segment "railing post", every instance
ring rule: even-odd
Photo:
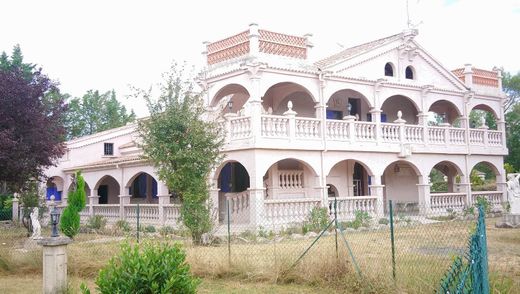
[[[159,212],[158,210],[159,216],[159,224],[163,227],[166,222],[165,209],[165,205],[171,204],[170,203],[170,195],[168,194],[166,195],[157,195],[158,199],[158,206]]]
[[[355,116],[350,115],[343,117],[344,118],[342,119],[348,123],[348,134],[350,143],[354,143],[356,141],[355,122]]]
[[[12,201],[12,221],[16,223],[19,222],[19,204],[18,193],[14,193]]]
[[[450,144],[450,137],[449,130],[450,124],[448,123],[442,123],[438,125],[444,128],[444,144],[447,146],[451,145]]]
[[[130,199],[131,195],[119,195],[120,203],[120,219],[124,220],[126,219],[125,210],[125,205],[131,204],[130,203]]]
[[[397,114],[397,118],[394,122],[394,123],[399,124],[399,142],[401,143],[405,143],[405,126],[406,120],[402,119],[402,112],[400,109]]]
[[[420,184],[417,184],[419,197],[419,204],[420,212],[423,214],[427,214],[431,211],[430,184],[428,183],[424,183]]]
[[[94,205],[100,204],[99,203],[99,198],[98,191],[95,189],[91,189],[91,193],[89,197],[88,195],[89,203],[89,213],[90,217],[94,216]]]
[[[381,116],[382,110],[378,109],[372,109],[371,111],[370,109],[372,123],[373,122],[375,122],[376,125],[375,130],[375,134],[376,144],[379,145],[382,143],[382,139],[381,120]]]

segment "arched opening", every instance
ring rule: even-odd
[[[438,126],[444,124],[449,124],[455,127],[461,127],[459,119],[460,119],[460,113],[457,108],[453,103],[446,100],[438,100],[431,105],[429,109],[429,125],[434,126]]]
[[[419,207],[418,188],[420,173],[416,167],[407,161],[396,161],[386,167],[382,179],[382,183],[384,186],[384,197],[385,203],[389,200],[393,200],[400,209],[402,211],[418,211]]]
[[[219,195],[218,199],[219,213],[219,222],[224,222],[226,219],[228,204],[233,223],[242,222],[248,222],[249,218],[249,195],[247,190],[250,186],[250,179],[249,174],[245,167],[240,162],[232,161],[224,164],[220,170],[218,177],[218,181]]]
[[[356,120],[363,121],[371,121],[371,116],[369,112],[370,108],[370,105],[367,98],[359,92],[349,89],[344,89],[336,92],[330,97],[327,103],[327,107],[326,112],[327,119],[333,119],[340,120],[347,116],[351,115],[356,117]]]
[[[62,194],[64,182],[62,178],[58,176],[54,176],[49,178],[46,183],[46,200],[52,200],[49,198],[54,195],[56,201],[61,201],[62,199]]]
[[[389,62],[385,64],[384,71],[384,75],[387,76],[393,77],[394,75],[394,67],[392,63]]]
[[[498,125],[497,124],[497,116],[493,109],[487,105],[483,104],[475,105],[470,112],[469,119],[469,124],[470,128],[481,128],[493,130],[497,130]]]
[[[443,161],[436,164],[432,169],[429,175],[429,180],[431,184],[430,193],[454,193],[465,192],[463,186],[460,185],[462,180],[463,175],[460,170],[458,166],[448,161]]]
[[[398,119],[398,113],[400,110],[402,114],[401,118],[405,120],[407,124],[417,124],[418,120],[417,117],[418,109],[413,101],[409,98],[405,96],[401,95],[395,95],[386,99],[383,104],[381,108],[382,111],[381,116],[381,122],[393,122]]]
[[[333,166],[326,178],[327,185],[332,185],[337,188],[336,197],[345,197],[366,196],[370,195],[369,188],[371,181],[370,177],[372,174],[365,164],[355,160],[350,159],[348,160],[344,160],[337,163]]]
[[[133,177],[132,178],[127,185],[128,191],[131,196],[130,203],[158,203],[157,192],[157,181],[149,174],[144,172],[140,172]]]
[[[329,198],[334,198],[339,197],[339,193],[337,188],[333,185],[331,184],[327,184],[327,193]]]
[[[85,182],[84,190],[87,197],[89,197],[91,194],[91,190],[87,182]],[[69,193],[73,191],[75,187],[74,184],[75,183],[71,183],[68,188],[67,193]],[[88,201],[87,202],[88,204]]]
[[[498,169],[492,164],[486,161],[483,161],[476,164],[471,170],[470,179],[472,191],[497,191],[497,186],[496,179],[499,174]]]
[[[115,204],[119,203],[120,186],[118,182],[111,176],[105,174],[98,182],[95,187],[97,191],[98,197],[99,195],[98,202],[100,204]]]
[[[407,66],[405,70],[405,78],[407,79],[411,79],[412,81],[415,77],[415,72],[412,66]]]
[[[319,198],[320,192],[317,187],[318,179],[316,172],[306,163],[300,160],[294,159],[283,159],[273,164],[264,175],[263,180],[264,186],[266,189],[266,199],[287,199],[310,198]]]
[[[241,85],[237,84],[229,84],[220,89],[214,97],[210,104],[210,106],[217,115],[222,115],[226,113],[236,113],[240,111],[244,106],[248,99],[249,99],[250,95],[246,88]]]
[[[266,113],[276,115],[281,115],[288,110],[288,102],[291,101],[293,106],[292,110],[296,112],[296,116],[303,117],[316,117],[315,104],[315,100],[308,90],[302,86],[298,84],[290,82],[282,82],[272,86],[267,90],[262,99],[262,105]]]

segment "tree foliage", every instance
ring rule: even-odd
[[[79,171],[75,173],[74,180],[74,189],[68,193],[68,202],[67,206],[63,211],[60,222],[60,228],[63,233],[68,237],[72,238],[79,233],[80,223],[80,217],[79,213],[85,208],[86,204],[85,182],[83,177]]]
[[[203,120],[205,112],[201,93],[195,93],[193,84],[185,72],[184,67],[180,68],[174,64],[169,72],[163,75],[164,80],[160,87],[160,96],[156,99],[152,99],[151,91],[138,90],[136,96],[143,97],[147,102],[150,118],[139,122],[139,131],[143,141],[143,149],[145,154],[157,168],[160,179],[165,182],[170,190],[180,197],[183,203],[181,210],[181,217],[184,224],[190,231],[195,242],[199,242],[202,234],[209,231],[212,223],[208,203],[208,188],[207,181],[209,173],[220,158],[219,152],[222,142],[219,129],[215,122]]]
[[[69,100],[66,123],[67,127],[67,138],[70,139],[99,132],[113,128],[124,126],[127,123],[135,120],[135,115],[133,110],[128,113],[126,108],[117,100],[115,91],[110,91],[100,94],[99,91],[90,90],[80,98],[73,98]]]
[[[520,103],[514,105],[510,111],[506,115],[506,125],[507,145],[509,153],[505,161],[514,167],[515,170],[520,170]]]
[[[505,111],[507,112],[512,109],[514,105],[520,102],[520,72],[514,75],[508,72],[503,72],[502,85],[503,90],[508,97],[507,101],[505,105]]]
[[[24,63],[23,56],[19,47],[16,45],[10,58],[4,51],[0,56],[0,182],[6,183],[11,191],[19,191],[30,178],[38,178],[43,175],[43,171],[64,153],[64,147],[62,143],[65,133],[63,124],[66,107],[55,82],[51,81],[40,69],[35,69],[35,65]],[[50,94],[52,98],[48,98]]]

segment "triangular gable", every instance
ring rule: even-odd
[[[396,78],[388,77],[384,76],[384,65],[389,62],[396,65],[399,57],[402,64],[410,65],[417,70],[416,81],[405,80],[403,72],[400,82],[410,82],[423,85],[430,84],[440,88],[462,91],[466,90],[464,83],[454,75],[451,71],[446,68],[414,40],[417,31],[409,31],[394,35],[347,49],[320,61],[315,64],[322,69],[331,72],[335,75],[376,80],[380,78],[387,78],[389,82],[395,81],[398,82]],[[397,76],[396,71],[393,76]]]

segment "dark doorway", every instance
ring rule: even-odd
[[[107,204],[108,202],[108,185],[100,185],[98,189],[99,203],[100,204]]]

